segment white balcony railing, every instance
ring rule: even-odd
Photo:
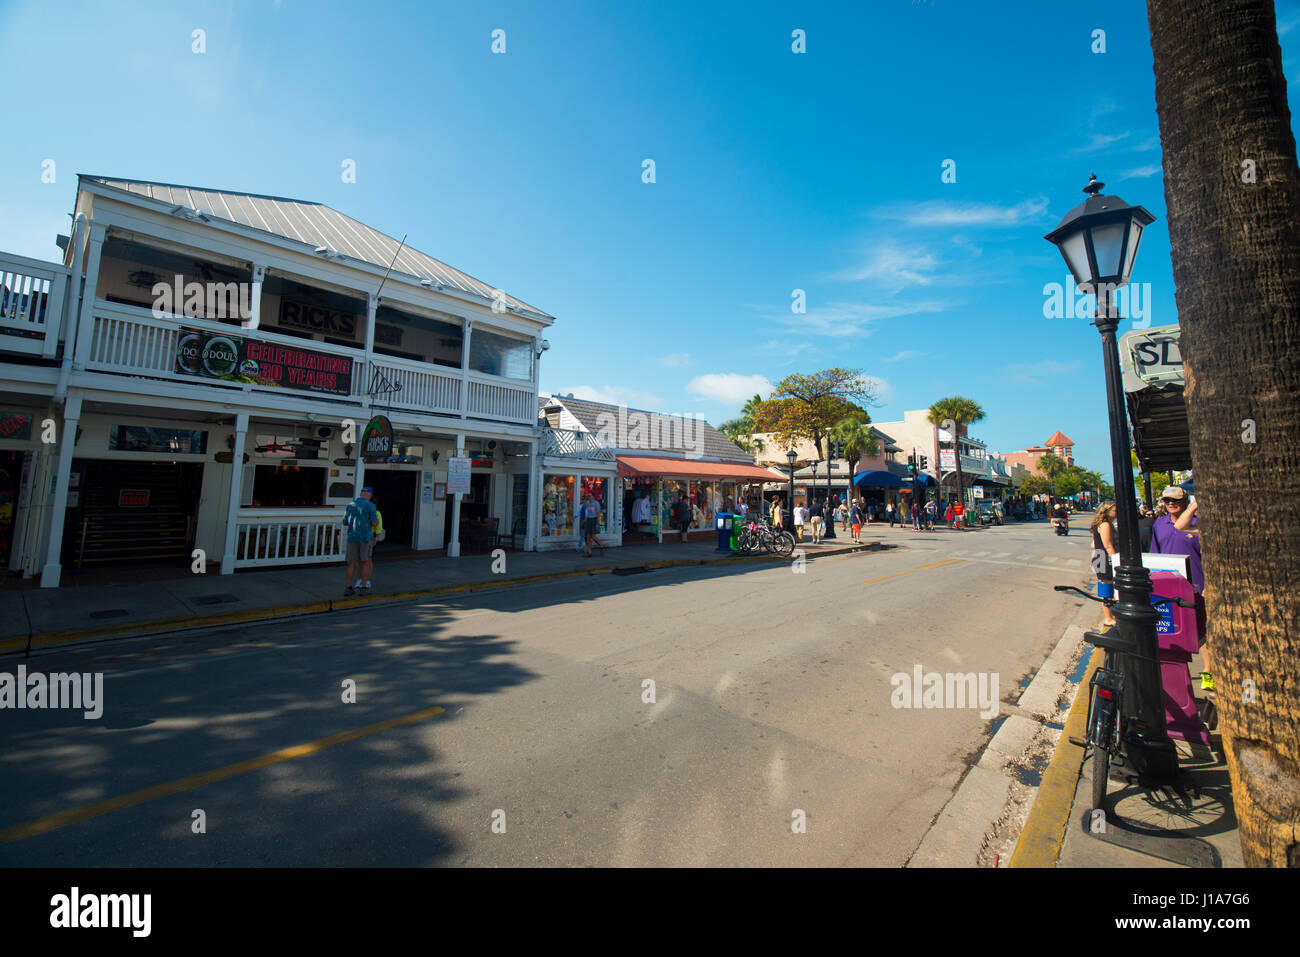
[[[56,353],[70,281],[70,270],[61,265],[0,253],[0,335],[0,351],[20,351],[52,358]]]
[[[257,509],[240,509],[237,518],[235,568],[243,568],[276,565],[311,564],[343,561],[346,556],[346,528],[342,523],[345,509]]]
[[[541,445],[541,454],[550,456],[578,458],[601,461],[614,461],[614,453],[604,446],[591,433],[561,429],[548,429],[543,434]]]
[[[305,393],[318,398],[358,399],[367,394],[378,371],[389,387],[397,385],[396,391],[382,391],[375,399],[380,406],[449,415],[459,415],[463,372],[400,358],[374,356],[369,368],[359,350],[218,323],[182,317],[155,317],[148,309],[96,301],[86,361],[89,370],[158,378],[206,386],[292,394],[290,390],[270,385],[257,385],[212,378],[199,378],[177,370],[177,350],[182,326],[266,343],[348,357],[353,360],[350,395],[345,396]],[[515,380],[501,380],[479,373],[470,373],[466,385],[467,415],[532,425],[536,420],[536,400],[532,385]]]

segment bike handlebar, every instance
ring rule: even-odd
[[[1191,602],[1184,599],[1173,597],[1169,598],[1157,596],[1151,600],[1152,605],[1166,604],[1171,602],[1176,604],[1180,607],[1194,609],[1196,606],[1195,602]],[[1057,585],[1053,590],[1061,592],[1074,592],[1087,599],[1101,603],[1104,599],[1089,593],[1075,586]]]

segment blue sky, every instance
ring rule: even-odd
[[[227,3],[0,3],[0,70],[6,92],[7,133],[0,157],[0,250],[55,260],[81,172],[279,195],[326,203],[556,315],[541,387],[671,412],[700,412],[715,423],[734,415],[744,398],[789,374],[843,364],[881,381],[876,422],[956,393],[980,401],[988,417],[972,431],[999,451],[1021,450],[1060,429],[1076,441],[1076,459],[1107,474],[1109,458],[1099,337],[1086,320],[1045,318],[1043,285],[1067,276],[1057,251],[1041,238],[1077,202],[1090,172],[1158,218],[1145,236],[1133,279],[1150,285],[1150,324],[1176,323],[1145,5],[1131,2],[1008,2],[994,6],[943,0],[830,4],[556,3],[374,4],[249,2]],[[1286,76],[1293,90],[1300,82],[1300,2],[1277,4]],[[805,290],[807,313],[791,312],[793,290]],[[43,160],[55,160],[56,183],[41,182]],[[205,30],[206,53],[192,53],[193,30]],[[505,53],[492,53],[493,30],[505,30]],[[944,160],[955,161],[956,183],[941,182]],[[792,52],[793,30],[805,31],[806,53]],[[342,182],[341,166],[356,161],[356,183]],[[1105,53],[1091,52],[1096,29],[1105,30]],[[655,183],[642,182],[645,159],[655,162]]]

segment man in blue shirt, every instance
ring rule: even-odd
[[[360,495],[347,507],[343,523],[348,527],[346,559],[348,584],[345,590],[345,596],[352,596],[358,592],[367,593],[371,590],[371,575],[373,567],[373,549],[378,516],[376,506],[372,503],[373,489],[368,486],[363,488]],[[354,571],[359,573],[353,583]]]

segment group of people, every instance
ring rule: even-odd
[[[1141,552],[1187,556],[1191,583],[1196,596],[1198,622],[1202,635],[1206,634],[1203,592],[1204,586],[1196,500],[1181,487],[1171,486],[1163,491],[1155,509],[1141,505],[1138,529]],[[1119,552],[1118,537],[1117,505],[1113,502],[1104,502],[1097,507],[1091,525],[1099,598],[1115,599],[1113,574]],[[1104,606],[1104,623],[1107,628],[1116,624],[1111,604]]]

